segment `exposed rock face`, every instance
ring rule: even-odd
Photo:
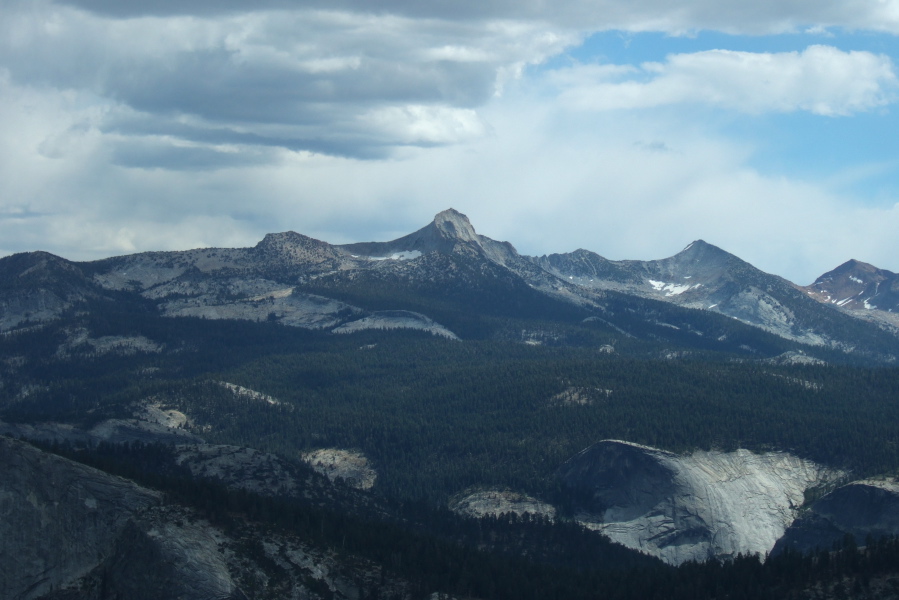
[[[515,514],[520,516],[527,514],[537,515],[554,518],[556,514],[556,510],[553,506],[521,493],[509,491],[495,490],[484,490],[468,494],[450,503],[449,508],[456,513],[474,517],[497,516],[504,514]]]
[[[549,404],[559,406],[592,405],[607,399],[612,395],[612,389],[570,386],[561,392],[553,396],[549,400]]]
[[[130,482],[38,450],[22,442],[0,436],[0,564],[0,598],[33,599],[85,575],[112,553],[117,541],[136,514],[159,501],[160,495]]]
[[[252,401],[261,402],[271,405],[279,405],[281,402],[269,395],[231,383],[219,381],[218,384],[234,393],[236,397]]]
[[[436,215],[432,223],[413,233],[389,242],[370,242],[345,245],[338,247],[349,253],[370,257],[385,257],[404,253],[415,252],[422,254],[433,252],[445,253],[471,251],[481,254],[499,264],[505,264],[519,255],[509,242],[498,242],[477,233],[466,216],[453,209],[448,209]]]
[[[12,330],[31,324],[39,324],[58,319],[66,311],[81,304],[88,298],[96,296],[96,291],[75,264],[47,252],[33,252],[14,255],[0,259],[0,331]]]
[[[856,260],[850,260],[820,277],[812,284],[803,288],[809,296],[823,303],[831,305],[856,316],[881,323],[894,330],[899,329],[899,275]]]
[[[565,463],[557,474],[572,492],[578,520],[628,547],[654,555],[671,564],[717,557],[730,557],[740,553],[764,553],[769,551],[796,517],[806,490],[833,480],[840,475],[815,463],[783,453],[755,454],[745,450],[728,453],[716,452],[696,452],[689,456],[681,456],[651,448],[619,441],[603,441],[585,450]]]
[[[227,538],[208,523],[196,519],[192,514],[176,515],[170,508],[147,512],[129,524],[122,533],[114,552],[95,575],[107,589],[115,590],[118,596],[136,600],[155,600],[161,598],[174,598],[242,600],[246,598],[232,579],[226,559],[218,546]]]
[[[812,357],[806,355],[798,351],[790,351],[766,360],[769,364],[793,366],[794,365],[823,365],[827,364],[825,361]]]
[[[164,315],[174,317],[199,317],[207,319],[236,319],[254,321],[276,321],[285,325],[313,329],[323,329],[333,327],[361,313],[361,309],[342,302],[314,295],[295,292],[292,288],[267,291],[263,289],[253,289],[251,295],[226,302],[222,302],[222,296],[217,294],[201,294],[188,298],[179,298],[163,303],[162,310]]]
[[[676,255],[665,259],[646,261],[611,261],[589,251],[581,250],[567,254],[554,254],[534,260],[544,268],[571,283],[590,289],[612,290],[665,301],[687,307],[718,312],[786,338],[814,345],[831,345],[839,342],[827,333],[832,316],[822,311],[789,282],[779,277],[762,272],[739,258],[698,239]]]
[[[366,490],[372,488],[377,478],[377,472],[370,467],[368,459],[360,452],[337,449],[320,449],[303,455],[302,458],[318,472],[326,476],[333,481],[339,478],[349,485],[358,489]]]
[[[451,331],[422,314],[409,311],[379,311],[361,319],[349,322],[333,329],[333,333],[351,333],[369,329],[414,329],[428,332],[446,338],[457,340],[460,339]]]
[[[788,548],[805,551],[817,548],[829,549],[834,541],[839,541],[847,534],[853,535],[859,544],[863,544],[868,536],[877,537],[899,534],[899,481],[889,480],[863,480],[850,483],[836,489],[818,499],[804,515],[795,521],[775,547],[774,554]]]
[[[300,487],[300,481],[290,465],[276,456],[251,448],[223,445],[200,444],[180,446],[176,448],[176,464],[187,468],[195,477],[217,480],[232,488],[245,490],[264,495],[296,495]]]
[[[138,409],[131,419],[109,419],[102,421],[89,429],[83,429],[67,423],[46,422],[33,424],[0,422],[0,435],[5,435],[43,442],[97,443],[102,442],[120,443],[131,442],[179,444],[202,442],[202,438],[191,433],[183,427],[188,424],[188,417],[176,410],[165,410],[154,404],[148,404]]]
[[[161,504],[161,494],[122,479],[42,451],[27,444],[0,435],[0,598],[19,600],[108,600],[115,598],[146,600],[173,598],[184,600],[247,600],[243,590],[255,590],[253,597],[313,600],[321,598],[360,600],[379,590],[388,597],[413,598],[410,584],[386,575],[381,566],[364,559],[341,556],[311,546],[294,537],[269,531],[252,522],[234,521],[227,533],[199,517],[193,510],[174,504]],[[247,477],[260,485],[240,486],[233,465],[269,468],[274,458],[252,450],[227,447],[182,448],[182,465],[203,467],[200,477],[213,476],[217,467],[222,478],[237,487],[272,494],[275,480],[291,475],[276,468]]]
[[[143,336],[102,336],[98,338],[91,337],[88,329],[80,328],[69,333],[69,337],[58,349],[57,356],[63,358],[68,356],[77,350],[82,354],[96,357],[108,354],[131,355],[139,353],[159,353],[163,351],[163,346]]]

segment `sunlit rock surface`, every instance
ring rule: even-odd
[[[589,527],[603,532],[616,542],[658,557],[671,564],[751,553],[763,554],[771,550],[793,521],[808,489],[826,484],[842,474],[809,461],[782,452],[757,454],[744,450],[732,452],[701,451],[684,456],[621,441],[607,440],[591,446],[565,463],[557,473],[571,493],[577,519]]]
[[[371,467],[367,457],[360,452],[340,449],[321,449],[303,454],[301,458],[315,470],[333,481],[339,479],[356,489],[367,490],[372,488],[377,478],[377,472]]]
[[[410,311],[398,310],[376,312],[358,320],[346,323],[332,330],[335,333],[353,333],[368,329],[388,330],[393,329],[413,329],[426,331],[432,334],[455,340],[459,339],[454,333],[424,315]]]
[[[466,494],[450,503],[449,508],[456,513],[473,517],[498,516],[504,514],[515,514],[521,516],[526,514],[537,515],[554,518],[557,511],[553,506],[522,493],[500,490],[483,490]]]

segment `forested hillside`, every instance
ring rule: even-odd
[[[340,336],[288,329],[276,325],[149,319],[131,333],[151,336],[174,351],[161,354],[56,357],[53,336],[23,333],[0,340],[5,355],[20,357],[21,366],[5,364],[2,418],[8,422],[67,421],[87,426],[108,418],[129,416],[136,405],[149,400],[190,415],[192,430],[210,441],[246,445],[295,457],[303,451],[323,447],[358,448],[373,460],[379,473],[378,488],[389,496],[443,501],[471,486],[508,486],[546,497],[555,492],[554,470],[569,457],[602,438],[622,439],[678,452],[700,449],[786,450],[861,475],[892,473],[899,468],[899,432],[893,425],[899,416],[899,374],[895,369],[816,365],[781,365],[734,356],[706,354],[633,341],[606,347],[539,346],[499,341],[450,341],[419,332],[369,332]],[[277,399],[277,404],[241,399],[217,382],[232,383]]]

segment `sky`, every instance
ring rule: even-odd
[[[0,256],[41,249],[77,261],[144,251],[253,246],[267,233],[291,230],[333,243],[390,240],[421,228],[450,206],[466,214],[478,232],[535,256],[584,248],[613,260],[669,257],[700,238],[765,270],[804,285],[851,258],[899,273],[899,43],[899,0],[555,0],[328,0],[5,0],[0,5]]]

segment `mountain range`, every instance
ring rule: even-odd
[[[610,261],[588,250],[538,257],[520,256],[512,245],[479,235],[465,216],[449,208],[419,231],[392,241],[333,245],[292,232],[267,235],[256,247],[143,253],[78,264],[40,251],[0,258],[0,331],[11,331],[50,322],[112,293],[142,299],[165,316],[216,319],[270,320],[286,325],[343,332],[372,328],[419,328],[449,337],[482,338],[499,334],[485,325],[461,318],[453,299],[466,304],[472,313],[515,318],[544,319],[550,314],[567,321],[591,321],[626,336],[670,339],[698,347],[763,355],[776,346],[832,358],[834,352],[854,360],[893,364],[899,354],[899,280],[895,274],[853,260],[822,276],[806,288],[765,272],[699,239],[671,258],[649,261]],[[795,344],[789,345],[768,340],[734,344],[737,334],[709,315],[721,315]],[[531,343],[541,343],[540,334],[525,332]]]

